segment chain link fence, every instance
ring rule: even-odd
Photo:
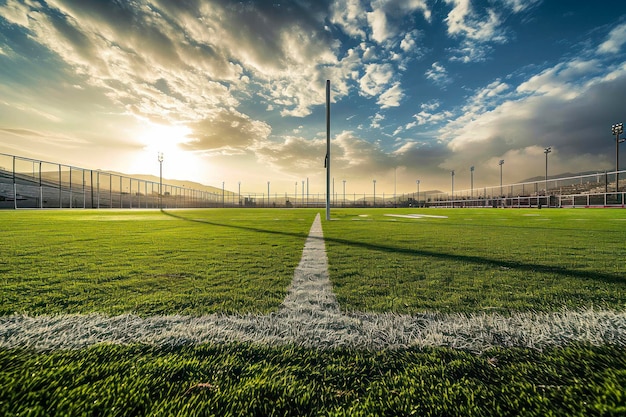
[[[259,207],[294,208],[298,207],[325,208],[326,198],[324,193],[310,194],[303,184],[301,192],[292,194],[244,192],[235,192],[217,188],[195,189],[140,179],[97,170],[91,170],[60,164],[0,153],[0,208],[146,208]],[[399,194],[377,194],[334,192],[330,199],[332,207],[364,208],[369,207],[605,207],[626,207],[626,171],[615,172],[604,172],[586,175],[464,190],[448,193],[419,192]]]

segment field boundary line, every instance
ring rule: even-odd
[[[214,314],[196,317],[176,315],[142,317],[132,314],[113,316],[95,313],[83,315],[77,314],[32,316],[21,314],[0,317],[0,348],[28,348],[40,350],[65,349],[78,349],[102,343],[119,344],[141,343],[155,345],[175,346],[208,343],[231,343],[242,342],[269,345],[294,345],[313,348],[328,348],[347,347],[365,349],[448,347],[476,352],[482,352],[493,347],[519,347],[536,349],[577,342],[599,345],[608,344],[626,346],[626,312],[587,309],[576,311],[565,310],[551,313],[520,312],[503,315],[495,313],[440,313],[434,312],[412,315],[403,315],[391,313],[342,313],[330,283],[321,219],[318,213],[312,225],[286,297],[277,312],[265,315],[245,314],[234,315]]]

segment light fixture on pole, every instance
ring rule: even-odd
[[[545,191],[546,197],[548,194],[548,154],[552,152],[551,146],[544,148],[545,158]]]
[[[238,184],[238,192],[239,206],[241,206],[241,181],[239,181]]]
[[[269,207],[270,199],[270,181],[267,181],[267,187],[268,185],[267,193],[268,197],[267,202],[267,207]]]
[[[453,204],[454,198],[454,180],[455,172],[453,169],[451,172],[451,194],[452,206],[454,206],[454,202]]]
[[[225,183],[223,180],[222,185],[222,206],[224,209],[225,205]]]
[[[159,204],[161,209],[163,208],[162,199],[162,165],[164,158],[163,153],[159,151],[158,155],[158,159],[160,166],[160,174],[159,193]]]
[[[373,183],[373,188],[374,192],[373,197],[373,207],[375,207],[376,188],[376,181],[374,178]]]
[[[471,193],[470,197],[473,198],[474,179],[474,172],[475,168],[476,167],[472,166],[470,168],[470,177]]]
[[[394,207],[396,207],[396,193],[397,175],[397,167],[394,167]]]
[[[419,205],[420,198],[420,180],[416,180],[417,190],[417,205],[419,208],[420,204]]]
[[[503,190],[502,171],[502,167],[504,163],[504,160],[500,160],[499,162],[500,170],[500,195],[502,198],[503,194]]]
[[[612,133],[615,137],[616,141],[616,166],[615,170],[616,170],[615,176],[616,180],[616,192],[619,192],[619,173],[618,175],[619,167],[619,143],[626,141],[626,139],[619,139],[619,135],[623,133],[623,123],[620,123],[612,125]]]
[[[345,192],[345,190],[346,180],[344,180],[346,179],[342,180],[343,184],[343,204],[345,208],[346,199]]]

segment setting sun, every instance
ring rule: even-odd
[[[191,180],[199,180],[199,173],[206,173],[200,160],[193,151],[185,149],[185,144],[190,141],[191,129],[183,125],[164,125],[152,123],[147,123],[145,127],[136,135],[137,140],[143,147],[141,151],[137,153],[134,162],[134,171],[143,172],[159,175],[158,153],[163,153],[163,175],[167,177],[173,175]]]

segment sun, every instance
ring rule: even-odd
[[[180,145],[189,142],[188,136],[191,134],[191,129],[183,125],[161,125],[150,123],[146,126],[139,135],[138,140],[144,145],[144,150],[155,153],[161,152],[171,154],[178,152],[182,152]]]
[[[196,153],[183,145],[190,143],[192,130],[184,125],[169,125],[146,122],[134,137],[140,144],[141,150],[135,154],[133,162],[133,170],[137,173],[158,174],[159,170],[158,155],[163,154],[163,175],[171,177],[198,180],[204,170],[203,165]]]

